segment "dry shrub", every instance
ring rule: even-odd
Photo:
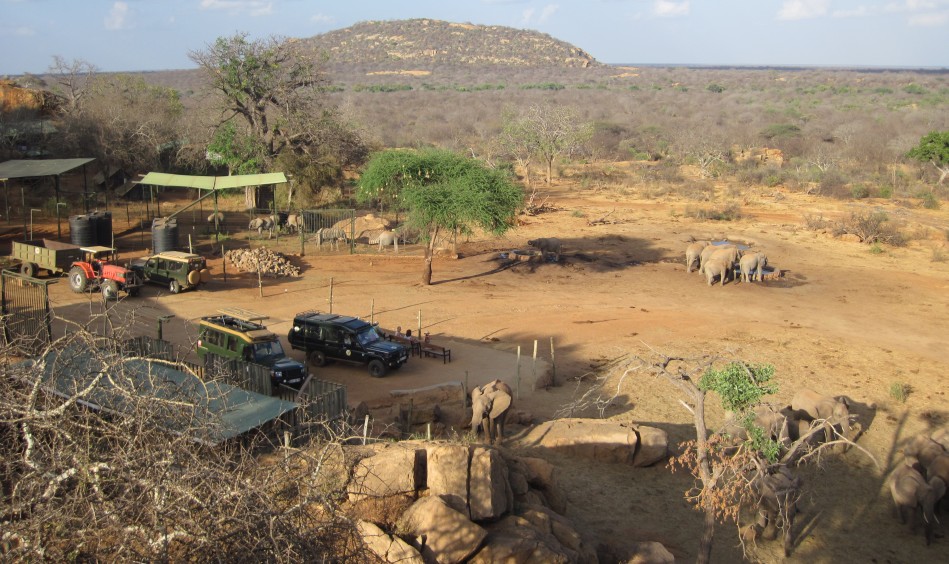
[[[804,219],[805,227],[809,230],[818,231],[832,227],[832,222],[826,219],[822,215],[804,214],[803,219]]]
[[[741,207],[738,203],[732,202],[717,206],[709,207],[697,207],[687,206],[685,212],[686,217],[690,217],[701,220],[708,221],[734,221],[742,218]]]
[[[837,223],[834,227],[835,236],[850,234],[858,236],[861,241],[869,245],[880,243],[899,247],[905,245],[908,239],[889,221],[888,216],[884,211],[867,211],[861,213],[853,212],[849,219]]]
[[[693,182],[685,183],[673,190],[680,197],[697,201],[711,201],[714,196],[714,187],[709,182],[703,181],[697,181]]]

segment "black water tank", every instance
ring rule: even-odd
[[[154,218],[152,226],[152,239],[153,253],[160,253],[177,249],[178,245],[178,227],[176,218]]]
[[[70,236],[70,240],[72,244],[82,246],[93,246],[97,244],[96,237],[96,228],[90,215],[76,215],[69,218]]]
[[[90,214],[93,222],[97,244],[103,246],[112,246],[112,214],[108,211],[97,211]]]

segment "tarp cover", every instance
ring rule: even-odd
[[[170,432],[191,437],[198,442],[213,445],[251,430],[296,408],[298,404],[251,392],[222,382],[204,382],[196,376],[176,369],[167,363],[157,360],[100,355],[78,347],[68,347],[64,350],[48,352],[39,362],[44,387],[63,397],[77,397],[82,404],[124,415],[132,415],[140,399],[148,402],[148,409],[157,425]]]
[[[141,184],[160,186],[194,188],[210,190],[216,190],[283,183],[288,182],[284,172],[226,176],[203,176],[181,175],[154,172],[150,172],[137,182]]]
[[[30,160],[10,160],[0,164],[0,179],[29,178],[33,177],[56,176],[80,167],[95,160],[94,158],[75,158],[71,159],[52,159]]]

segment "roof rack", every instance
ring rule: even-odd
[[[241,308],[222,308],[217,311],[222,314],[223,314],[242,321],[251,322],[256,322],[268,319],[269,316],[249,310]]]

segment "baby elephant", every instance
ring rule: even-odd
[[[703,266],[708,285],[712,287],[713,281],[716,277],[720,277],[721,285],[724,286],[727,276],[729,268],[726,264],[725,260],[721,258],[716,258],[714,259],[710,259]]]
[[[933,477],[928,483],[922,474],[918,460],[912,457],[906,457],[903,463],[896,468],[890,477],[889,484],[898,517],[901,523],[905,523],[921,515],[924,526],[927,546],[932,542],[934,535],[934,503],[945,494],[945,483],[938,477]]]
[[[742,255],[739,261],[739,265],[742,278],[742,282],[748,282],[755,279],[759,282],[763,280],[763,272],[768,263],[768,259],[764,253],[758,252]]]
[[[554,253],[559,261],[562,250],[562,244],[560,240],[556,238],[539,238],[541,239],[529,240],[528,245],[536,248],[543,252],[546,256],[546,253]]]

